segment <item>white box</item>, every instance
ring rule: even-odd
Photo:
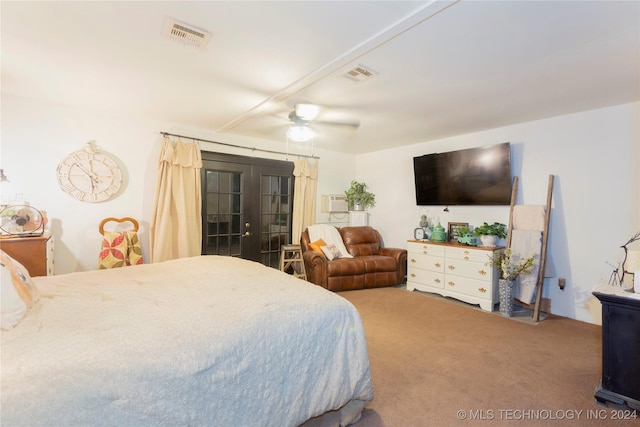
[[[349,212],[350,216],[350,226],[367,226],[368,224],[368,212],[366,211],[351,211]]]

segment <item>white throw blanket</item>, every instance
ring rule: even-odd
[[[536,291],[541,259],[542,243],[542,233],[545,228],[546,207],[541,205],[518,205],[514,206],[512,222],[511,247],[514,255],[526,258],[533,253],[535,256],[535,263],[532,271],[528,274],[523,274],[518,277],[515,289],[515,297],[519,300],[529,304],[533,303],[536,295]],[[547,262],[545,265],[545,277],[551,277],[551,264]]]
[[[512,230],[536,230],[542,232],[544,229],[546,207],[541,205],[515,205],[513,212],[513,219]]]
[[[533,302],[536,294],[536,287],[540,265],[541,244],[542,232],[534,230],[512,230],[511,248],[513,252],[513,258],[514,262],[518,262],[522,258],[528,258],[531,254],[535,254],[533,270],[528,274],[522,274],[518,276],[515,289],[515,297],[521,301],[529,304]]]
[[[296,426],[310,418],[342,407],[348,402],[372,400],[373,394],[366,342],[359,314],[347,300],[322,288],[257,263],[229,257],[205,256],[115,269],[33,278],[42,296],[15,329],[1,332],[1,426],[275,426]]]
[[[315,224],[308,227],[309,238],[311,243],[321,239],[328,245],[333,244],[340,252],[340,258],[354,258],[349,253],[346,248],[339,232],[334,226],[323,224]]]

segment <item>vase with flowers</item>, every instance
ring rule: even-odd
[[[486,264],[497,268],[499,275],[499,289],[500,311],[503,316],[510,318],[513,314],[514,286],[519,275],[524,274],[528,274],[533,270],[535,259],[535,254],[530,254],[526,259],[517,254],[513,254],[513,249],[509,248],[503,251],[496,251]]]

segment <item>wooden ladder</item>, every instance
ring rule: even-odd
[[[551,209],[552,194],[554,179],[554,175],[549,175],[548,181],[547,196],[545,210],[544,227],[542,231],[542,239],[540,257],[540,263],[536,285],[536,294],[532,319],[537,323],[540,319],[540,308],[542,300],[542,292],[545,275],[547,252],[547,248]],[[518,185],[518,177],[515,175],[512,189],[508,233],[506,244],[507,249],[511,247],[511,243],[513,224],[513,213],[515,205]]]
[[[286,272],[291,267],[293,271],[293,276],[305,280],[307,280],[306,272],[300,245],[281,245],[280,268],[281,271]]]

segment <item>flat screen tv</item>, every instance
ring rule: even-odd
[[[441,153],[428,154],[414,158],[414,166],[416,201],[417,205],[510,205],[511,191],[510,142],[494,145]]]

